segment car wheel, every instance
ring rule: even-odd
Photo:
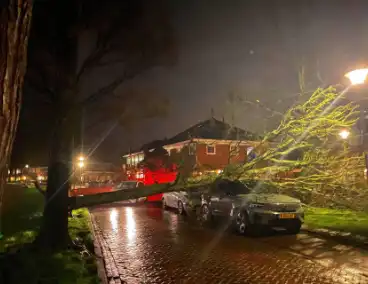
[[[182,202],[183,201],[178,201],[178,212],[180,215],[184,215],[185,213],[184,206]]]
[[[237,215],[235,221],[235,229],[238,234],[244,235],[248,231],[249,227],[248,217],[244,211],[240,211]]]
[[[210,223],[208,222],[212,221],[212,216],[209,208],[207,204],[205,204],[201,206],[200,213],[200,218],[203,223]]]
[[[299,233],[301,229],[301,224],[302,226],[301,222],[296,222],[292,224],[290,224],[290,225],[286,227],[287,233],[290,234],[295,235]]]
[[[162,209],[166,210],[167,209],[167,205],[165,200],[163,197],[162,202]]]

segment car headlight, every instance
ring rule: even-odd
[[[264,204],[260,203],[251,203],[253,204],[249,204],[249,208],[260,208],[264,207]]]

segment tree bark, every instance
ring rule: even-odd
[[[33,0],[9,0],[0,4],[0,97],[0,190],[0,211],[4,183],[7,173],[8,164],[17,128],[21,104],[22,93],[24,77],[26,71],[28,38],[31,23]]]
[[[52,139],[52,144],[50,149],[50,153],[48,169],[48,180],[46,194],[46,199],[43,217],[43,223],[41,227],[40,233],[36,241],[40,245],[45,249],[51,249],[53,250],[66,247],[70,244],[70,240],[68,232],[68,208],[69,202],[68,193],[70,184],[72,157],[72,152],[71,141],[74,128],[73,121],[73,115],[69,116],[64,113],[56,112],[56,122]],[[62,108],[62,103],[57,105]]]

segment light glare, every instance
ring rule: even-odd
[[[364,68],[366,69],[359,69],[348,72],[345,76],[346,77],[350,80],[351,84],[354,85],[364,84],[367,78],[368,74],[368,68]]]
[[[350,133],[348,130],[341,130],[339,134],[341,138],[345,140],[346,139],[349,137]]]

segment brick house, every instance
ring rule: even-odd
[[[171,138],[160,141],[155,141],[156,144],[161,144],[168,152],[171,160],[182,167],[184,167],[193,172],[212,171],[216,171],[221,170],[231,163],[243,163],[247,161],[248,155],[259,142],[259,137],[248,131],[236,127],[232,127],[223,121],[212,118],[195,125],[178,134]],[[143,160],[144,156],[143,149],[148,146],[146,145],[141,148],[141,151],[137,151],[124,155],[123,169],[128,170],[134,168]]]

